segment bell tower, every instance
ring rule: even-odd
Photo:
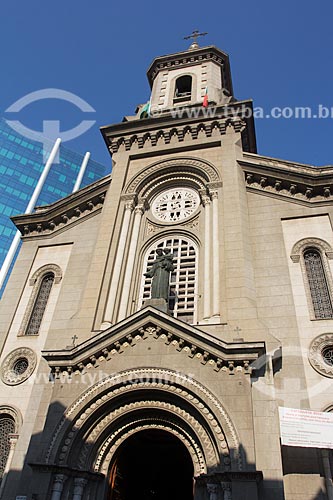
[[[152,91],[150,102],[140,106],[135,117],[125,117],[122,123],[103,127],[101,131],[114,160],[113,175],[109,196],[113,204],[119,199],[118,211],[113,213],[116,221],[111,250],[114,260],[109,260],[101,298],[97,325],[104,329],[124,319],[147,305],[151,299],[162,298],[156,295],[153,271],[167,251],[174,256],[173,269],[170,273],[170,296],[165,307],[173,317],[191,324],[217,324],[227,320],[225,294],[226,278],[223,273],[223,253],[226,247],[223,234],[225,221],[235,226],[234,218],[247,228],[246,215],[241,208],[245,202],[245,190],[243,184],[238,194],[241,199],[236,205],[234,195],[239,175],[236,159],[243,151],[256,152],[253,118],[251,101],[237,101],[233,96],[232,82],[228,55],[214,46],[200,48],[196,40],[199,34],[195,32],[190,37],[195,39],[187,51],[155,58],[148,70],[148,78]],[[252,281],[247,279],[248,270],[245,243],[241,260],[243,268],[245,302],[250,300]]]
[[[162,112],[177,106],[194,106],[202,104],[205,94],[208,93],[208,102],[215,105],[229,102],[233,97],[233,91],[229,59],[228,55],[214,46],[200,47],[196,41],[191,44],[188,50],[174,54],[155,58],[149,68],[147,74],[151,89],[151,108],[153,112]]]

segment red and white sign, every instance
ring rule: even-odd
[[[327,412],[321,412],[288,408],[283,407],[279,407],[280,427],[280,432],[282,445],[302,447],[324,448],[333,449],[333,413]]]

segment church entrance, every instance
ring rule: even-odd
[[[117,452],[110,470],[108,500],[193,500],[193,466],[191,458],[186,448],[178,438],[165,431],[154,429],[141,431],[128,438],[122,445]]]

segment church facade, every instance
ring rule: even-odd
[[[228,55],[213,46],[201,48],[195,42],[187,51],[155,58],[148,71],[152,100],[138,108],[136,115],[100,129],[113,160],[112,174],[51,205],[37,209],[35,213],[12,218],[22,234],[23,245],[0,306],[1,345],[0,376],[1,499],[10,500],[124,500],[139,499],[226,500],[307,500],[332,499],[332,459],[328,450],[281,446],[278,407],[331,411],[333,407],[333,232],[333,168],[309,166],[257,155],[251,101],[235,100]],[[157,286],[157,268],[163,277]]]

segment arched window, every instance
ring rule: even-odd
[[[314,313],[316,319],[322,319],[333,318],[333,311],[332,302],[326,276],[320,251],[315,248],[307,248],[303,253],[304,262],[305,266],[308,283],[312,301]]]
[[[48,273],[44,275],[41,281],[39,288],[32,310],[25,333],[25,335],[38,335],[44,314],[55,277],[53,273]]]
[[[193,325],[196,320],[197,284],[197,248],[194,242],[186,237],[179,236],[176,236],[157,242],[153,247],[149,248],[145,256],[143,268],[145,273],[151,267],[151,263],[156,259],[156,248],[169,248],[173,256],[174,271],[170,275],[170,285],[169,308],[173,316]],[[150,298],[151,282],[151,278],[143,276],[142,280],[140,293],[139,308],[141,308],[144,301]]]
[[[174,102],[181,102],[191,100],[192,84],[192,77],[188,75],[185,75],[178,78],[177,79],[175,83]]]
[[[2,480],[3,476],[6,466],[10,450],[10,442],[9,438],[11,434],[15,432],[15,423],[13,418],[10,415],[2,414],[0,416],[0,483]]]

